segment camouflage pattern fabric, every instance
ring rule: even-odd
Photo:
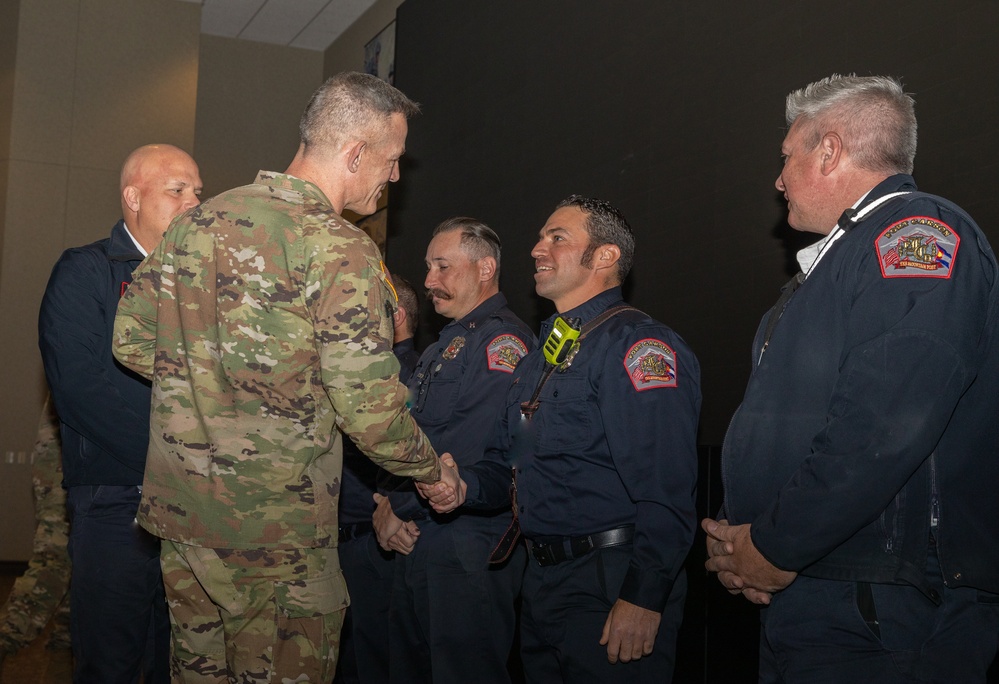
[[[65,490],[61,486],[62,476],[59,422],[51,406],[51,401],[47,400],[43,408],[32,456],[32,471],[36,525],[33,546],[33,554],[26,572],[16,580],[6,602],[0,609],[0,650],[12,653],[29,644],[38,636],[53,617],[58,617],[50,639],[51,644],[68,646],[69,642],[67,613],[65,607],[57,614],[60,605],[67,606],[70,575],[70,562],[67,549],[68,541],[68,525]]]
[[[160,245],[135,272],[134,280],[119,305],[114,339],[116,358],[153,381],[150,442],[139,519],[144,528],[163,538],[195,546],[235,549],[333,547],[337,542],[337,508],[342,460],[340,427],[374,460],[391,472],[432,482],[441,477],[435,452],[406,409],[406,389],[398,381],[399,364],[392,352],[394,298],[388,286],[377,248],[369,237],[337,215],[322,192],[312,184],[285,174],[261,172],[254,183],[222,194],[175,219]]]
[[[171,662],[171,680],[185,684],[291,682],[328,682],[332,680],[343,619],[348,600],[335,549],[266,550],[252,551],[207,549],[164,541],[161,556],[173,632]],[[227,640],[226,634],[238,634],[240,638]],[[205,610],[214,604],[219,610]]]

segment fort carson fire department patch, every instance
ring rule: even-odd
[[[927,217],[909,217],[891,225],[876,239],[875,245],[883,278],[904,277],[923,277],[950,278],[952,267],[957,254],[960,238],[948,225],[936,219]]]
[[[641,391],[656,388],[677,386],[677,375],[676,356],[673,349],[661,341],[653,338],[647,338],[638,342],[629,349],[624,358],[624,366],[635,389]]]
[[[526,345],[514,335],[506,334],[498,336],[491,341],[487,348],[487,357],[488,369],[512,373],[520,361],[528,352]]]

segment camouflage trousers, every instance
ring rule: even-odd
[[[70,563],[67,550],[68,525],[64,512],[61,519],[43,519],[38,521],[34,539],[33,554],[25,573],[17,578],[5,603],[0,609],[0,650],[12,653],[29,644],[40,634],[51,619],[56,618],[56,626],[51,637],[64,646],[68,646],[68,602],[67,598],[70,575]],[[65,494],[60,487],[57,491],[65,507]]]
[[[6,602],[0,609],[0,650],[12,653],[29,644],[41,633],[51,618],[55,617],[55,626],[50,636],[50,644],[65,647],[69,645],[68,592],[70,577],[70,561],[68,553],[68,523],[65,491],[61,485],[62,476],[60,444],[58,434],[58,420],[51,411],[47,401],[40,420],[38,436],[32,456],[32,472],[36,525],[33,541],[33,552],[26,572],[16,580]]]
[[[185,684],[330,682],[334,674],[344,613],[349,601],[335,549],[248,550],[208,549],[162,540],[161,560],[171,623],[171,681]]]

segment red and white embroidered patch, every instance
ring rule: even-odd
[[[677,387],[677,365],[675,351],[663,342],[652,338],[647,338],[638,342],[629,349],[625,356],[623,363],[631,381],[637,391],[666,387]]]
[[[923,277],[950,278],[961,238],[946,224],[934,218],[914,216],[899,221],[886,228],[874,242],[882,274],[884,278],[907,277]]]
[[[515,369],[519,362],[528,352],[526,345],[517,336],[505,334],[496,337],[489,344],[486,351],[487,357],[488,369],[510,373]]]

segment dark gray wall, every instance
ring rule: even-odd
[[[513,0],[483,3],[464,0],[407,0],[398,10],[396,85],[424,106],[424,114],[412,122],[402,182],[392,189],[388,257],[390,267],[418,283],[424,278],[423,256],[431,229],[446,217],[466,213],[497,228],[504,242],[503,287],[514,309],[532,325],[553,311],[550,304],[533,296],[531,246],[557,201],[574,192],[606,198],[621,208],[636,232],[639,253],[627,290],[633,303],[672,326],[692,345],[702,364],[704,401],[700,442],[718,445],[746,382],[752,333],[792,271],[793,250],[805,243],[784,225],[785,206],[772,184],[779,171],[779,147],[784,133],[783,102],[788,91],[835,72],[896,75],[916,97],[921,136],[915,176],[924,190],[946,195],[963,205],[999,245],[999,60],[994,37],[999,21],[997,0],[939,2],[935,0],[817,3],[788,0],[720,0],[698,3],[657,0]],[[420,340],[426,343],[443,322],[437,317],[427,318]]]

